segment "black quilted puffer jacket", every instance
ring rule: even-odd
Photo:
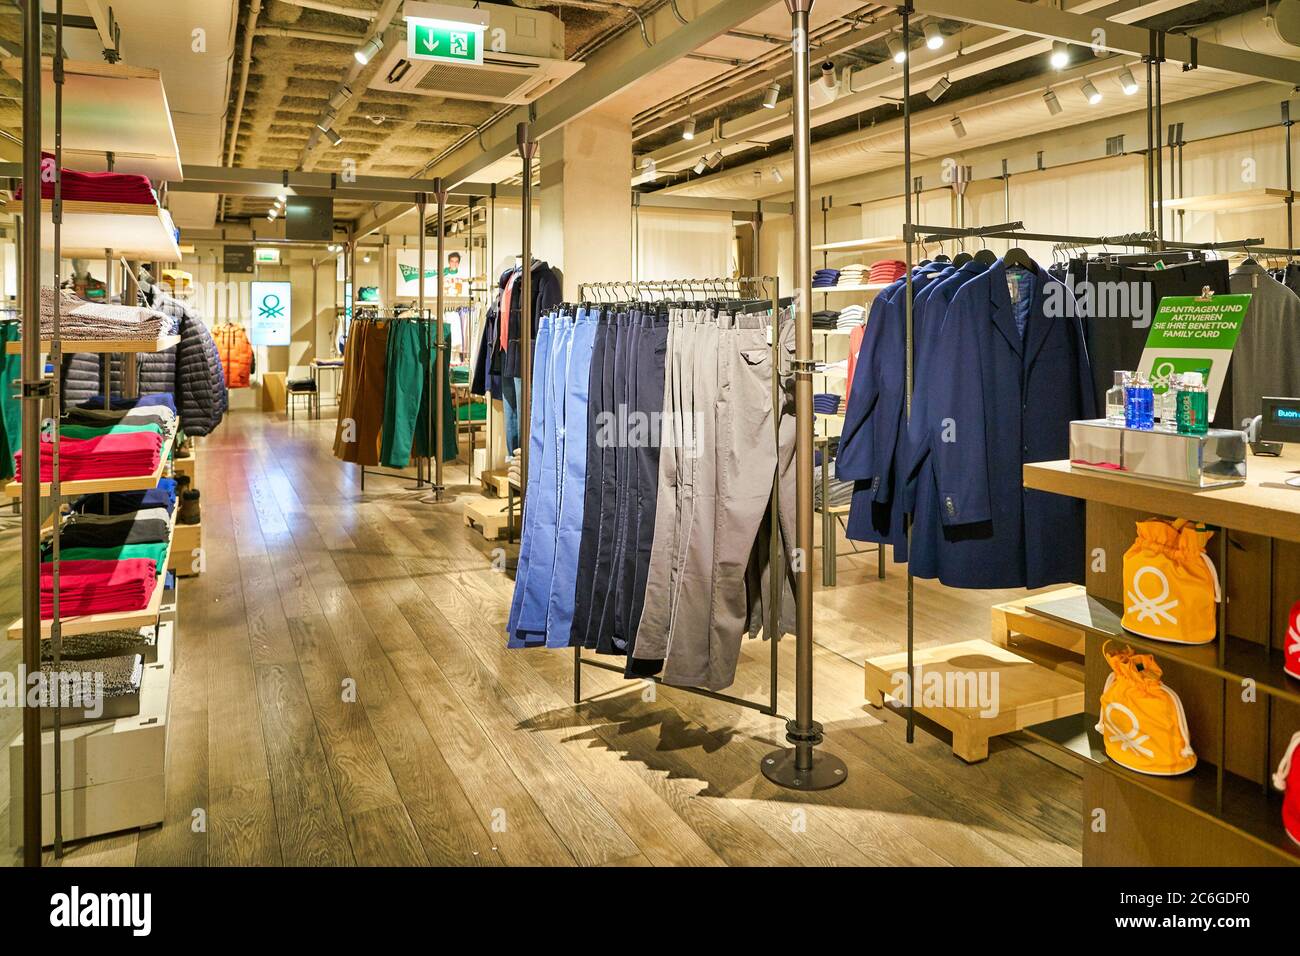
[[[140,395],[172,391],[185,434],[200,436],[209,434],[220,424],[228,405],[226,384],[216,345],[206,325],[194,309],[155,288],[148,300],[142,292],[141,302],[178,319],[179,344],[163,353],[140,355]],[[76,353],[65,357],[62,376],[63,404],[65,408],[101,395],[99,355]],[[111,375],[113,394],[121,395],[121,376],[120,357],[114,355]]]

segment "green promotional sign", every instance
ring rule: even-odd
[[[482,40],[483,27],[473,24],[434,20],[410,20],[408,27],[408,58],[415,60],[430,60],[462,64],[481,65],[483,60]]]
[[[1226,376],[1232,353],[1252,298],[1250,294],[1164,297],[1160,300],[1145,346],[1138,370],[1147,376],[1157,394],[1165,393],[1170,375],[1193,371],[1201,372],[1209,391],[1210,412],[1213,417]]]

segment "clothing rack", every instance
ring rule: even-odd
[[[768,608],[768,619],[765,629],[770,646],[769,698],[767,702],[758,702],[701,688],[679,686],[675,689],[776,716],[778,707],[780,616],[783,568],[779,559],[780,456],[781,387],[780,382],[780,336],[778,332],[780,317],[779,278],[762,276],[718,279],[638,280],[585,283],[579,285],[579,303],[609,303],[634,301],[637,294],[643,294],[649,302],[666,302],[671,294],[738,299],[746,288],[764,292],[770,289],[772,316],[771,336],[772,358],[772,393],[774,424],[774,439],[777,445],[777,464],[769,507],[769,519],[772,525],[769,560],[769,585],[771,597]],[[623,674],[624,668],[601,660],[584,657],[582,644],[574,644],[573,701],[575,705],[583,702],[581,672],[583,664]],[[797,641],[812,641],[810,635],[797,635]],[[657,675],[640,678],[662,684]],[[601,298],[606,294],[621,294],[623,298]]]
[[[426,309],[423,314],[405,307],[401,309],[378,309],[363,314],[355,308],[349,328],[349,335],[356,322],[418,322],[424,334],[422,344],[434,358],[427,373],[422,404],[429,425],[426,431],[427,447],[434,452],[434,459],[442,454],[443,424],[440,416],[434,421],[435,406],[439,404],[433,395],[436,377],[433,365],[441,366],[443,353],[449,347],[435,331],[434,325],[435,317]],[[414,456],[416,469],[415,483],[410,490],[438,489],[434,479],[431,456]],[[410,480],[411,476],[398,472],[387,471],[360,465],[360,488],[364,493],[366,476]]]

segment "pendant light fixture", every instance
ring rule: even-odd
[[[1068,45],[1063,41],[1057,40],[1052,43],[1052,51],[1050,55],[1049,62],[1052,68],[1059,70],[1063,69],[1070,63],[1070,58]]]
[[[942,48],[946,39],[940,29],[937,21],[932,20],[924,26],[924,34],[927,48],[931,50],[936,50]]]
[[[1080,90],[1087,100],[1090,105],[1097,105],[1102,99],[1102,94],[1090,80],[1085,79],[1080,86]]]
[[[1118,75],[1119,84],[1125,95],[1133,95],[1137,93],[1139,88],[1138,83],[1129,69],[1126,66]]]

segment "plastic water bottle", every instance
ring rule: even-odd
[[[1106,392],[1106,415],[1108,423],[1113,425],[1124,426],[1126,422],[1126,410],[1125,387],[1126,380],[1130,373],[1125,371],[1114,371],[1114,386]]]

